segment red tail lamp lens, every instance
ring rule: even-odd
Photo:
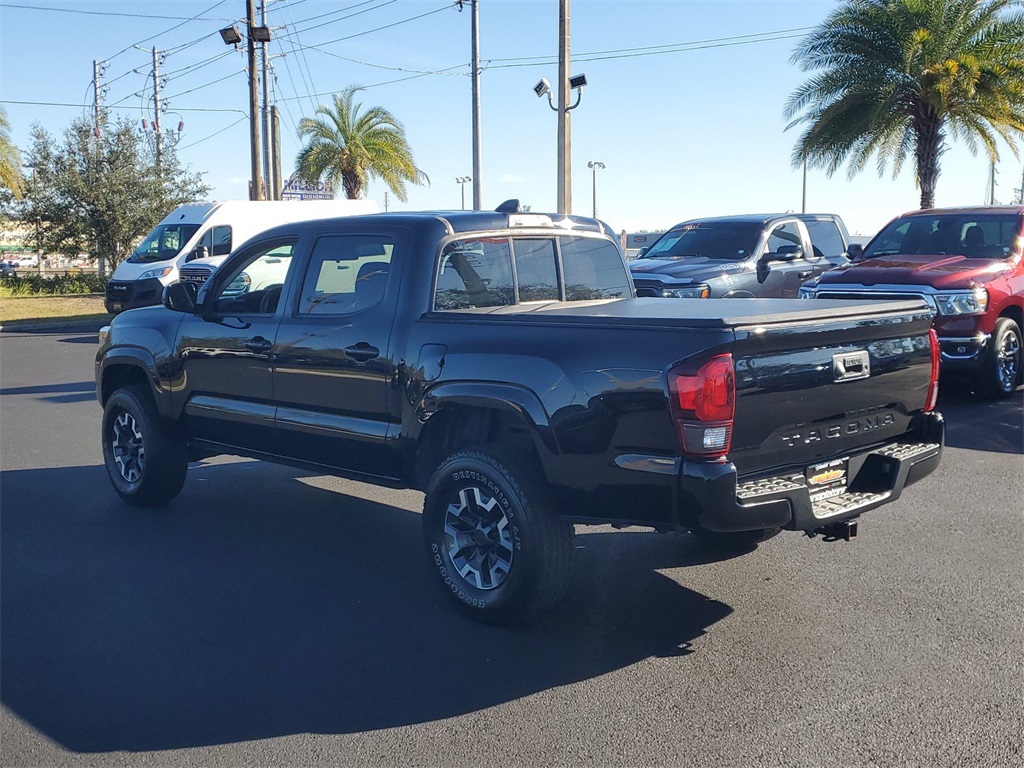
[[[686,365],[672,371],[669,376],[672,395],[671,405],[682,448],[685,453],[710,458],[725,456],[730,448],[735,407],[735,376],[732,354],[717,355],[694,371]]]
[[[732,354],[726,354],[714,357],[700,368],[695,375],[676,375],[676,386],[679,406],[686,416],[691,416],[700,421],[721,421],[733,419],[735,404],[735,381]]]

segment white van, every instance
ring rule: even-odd
[[[179,269],[187,263],[199,259],[208,259],[216,264],[223,260],[234,248],[267,229],[291,222],[379,212],[379,207],[371,200],[347,200],[327,201],[230,201],[184,205],[177,208],[161,221],[126,260],[119,264],[107,286],[105,304],[107,311],[115,314],[126,309],[160,304],[164,287],[179,280]]]

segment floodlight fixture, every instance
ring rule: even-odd
[[[541,80],[535,85],[533,89],[537,97],[542,97],[550,92],[551,88],[549,81],[545,78],[541,78]]]
[[[254,42],[263,43],[271,42],[271,31],[270,27],[264,26],[254,26],[249,29],[250,36]]]
[[[225,44],[230,45],[237,45],[242,41],[242,37],[236,26],[233,25],[219,30],[219,32]]]
[[[581,89],[589,84],[585,72],[569,78],[569,87],[573,89]]]

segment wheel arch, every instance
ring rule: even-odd
[[[150,362],[128,350],[111,350],[103,360],[100,378],[99,394],[100,404],[105,406],[111,394],[119,388],[138,384],[146,387],[159,406],[159,400],[156,396],[158,390],[159,378]]]
[[[448,455],[460,449],[491,443],[501,443],[533,457],[547,477],[550,458],[560,451],[549,425],[547,413],[538,397],[529,390],[508,384],[467,382],[444,384],[433,389],[414,410],[409,436],[414,446],[409,474],[417,487],[425,488],[433,472]]]

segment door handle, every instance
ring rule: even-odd
[[[379,357],[380,353],[379,349],[365,342],[359,342],[358,344],[345,348],[344,351],[349,357],[357,362],[366,362],[372,359]]]
[[[273,345],[272,342],[261,336],[257,336],[243,342],[243,346],[249,351],[255,354],[260,354],[268,352]]]
[[[803,271],[798,273],[798,277],[802,279],[806,278],[811,276],[813,272],[812,270],[807,270],[809,271]]]

